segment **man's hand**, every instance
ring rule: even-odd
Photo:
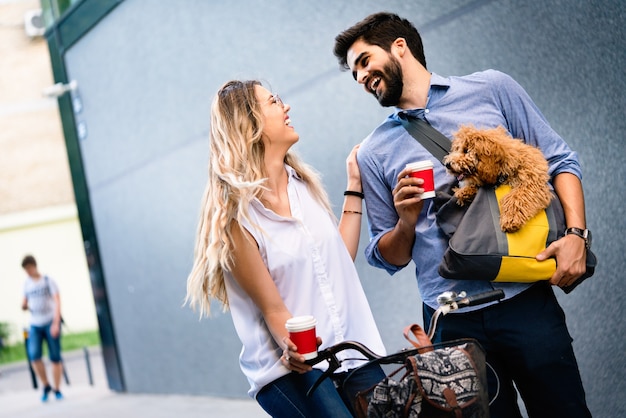
[[[411,169],[405,169],[398,175],[398,182],[392,193],[394,200],[394,205],[401,221],[413,230],[423,206],[423,201],[419,196],[425,191],[422,187],[423,183],[422,179],[409,176]]]
[[[542,252],[535,257],[540,262],[552,257],[556,258],[557,268],[550,280],[550,284],[562,287],[570,285],[586,271],[586,258],[585,243],[583,239],[573,234],[569,234],[556,241],[551,244]]]
[[[398,182],[392,193],[395,207],[399,218],[396,224],[395,228],[381,238],[378,244],[378,248],[383,258],[388,262],[396,266],[402,266],[408,264],[412,258],[412,250],[415,238],[415,226],[424,203],[419,196],[425,190],[421,187],[424,181],[420,178],[408,177],[410,170],[405,169],[398,175]]]

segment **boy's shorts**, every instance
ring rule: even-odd
[[[50,361],[56,363],[61,361],[60,333],[56,338],[53,338],[50,332],[52,323],[41,326],[37,326],[31,325],[29,334],[28,349],[28,353],[31,361],[41,360],[42,356],[42,350],[43,340],[45,339],[47,343]]]

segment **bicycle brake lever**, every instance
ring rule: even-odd
[[[327,369],[315,382],[309,389],[306,394],[307,397],[311,395],[323,381],[331,375],[340,367],[340,363],[336,356],[336,351],[342,351],[334,349],[337,347],[330,347],[319,352],[317,357],[313,359],[305,361],[305,363],[310,365],[314,365],[319,363],[325,360],[329,362],[329,365]]]
[[[329,362],[329,365],[326,371],[322,374],[308,391],[306,395],[310,396],[321,383],[325,379],[331,375],[340,367],[341,363],[335,354],[348,349],[352,349],[358,351],[365,356],[369,361],[380,357],[362,344],[354,341],[345,341],[332,346],[318,352],[318,356],[314,359],[308,360],[304,363],[311,365],[317,364],[325,360]]]

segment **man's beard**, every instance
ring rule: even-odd
[[[400,65],[396,58],[390,55],[389,56],[389,62],[384,66],[382,74],[379,74],[384,81],[385,85],[385,89],[379,97],[375,95],[380,105],[385,107],[396,106],[399,102],[403,89],[402,70]]]

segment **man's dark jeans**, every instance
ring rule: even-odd
[[[592,417],[585,402],[585,395],[572,346],[572,339],[567,329],[564,313],[557,301],[551,286],[546,282],[538,282],[525,291],[509,300],[473,312],[447,315],[440,319],[433,343],[467,337],[477,339],[487,352],[487,362],[495,369],[497,376],[488,368],[489,392],[490,400],[497,396],[490,408],[491,418],[509,418],[521,416],[517,403],[516,386],[531,418],[542,417]],[[424,323],[429,324],[434,310],[424,304]]]

